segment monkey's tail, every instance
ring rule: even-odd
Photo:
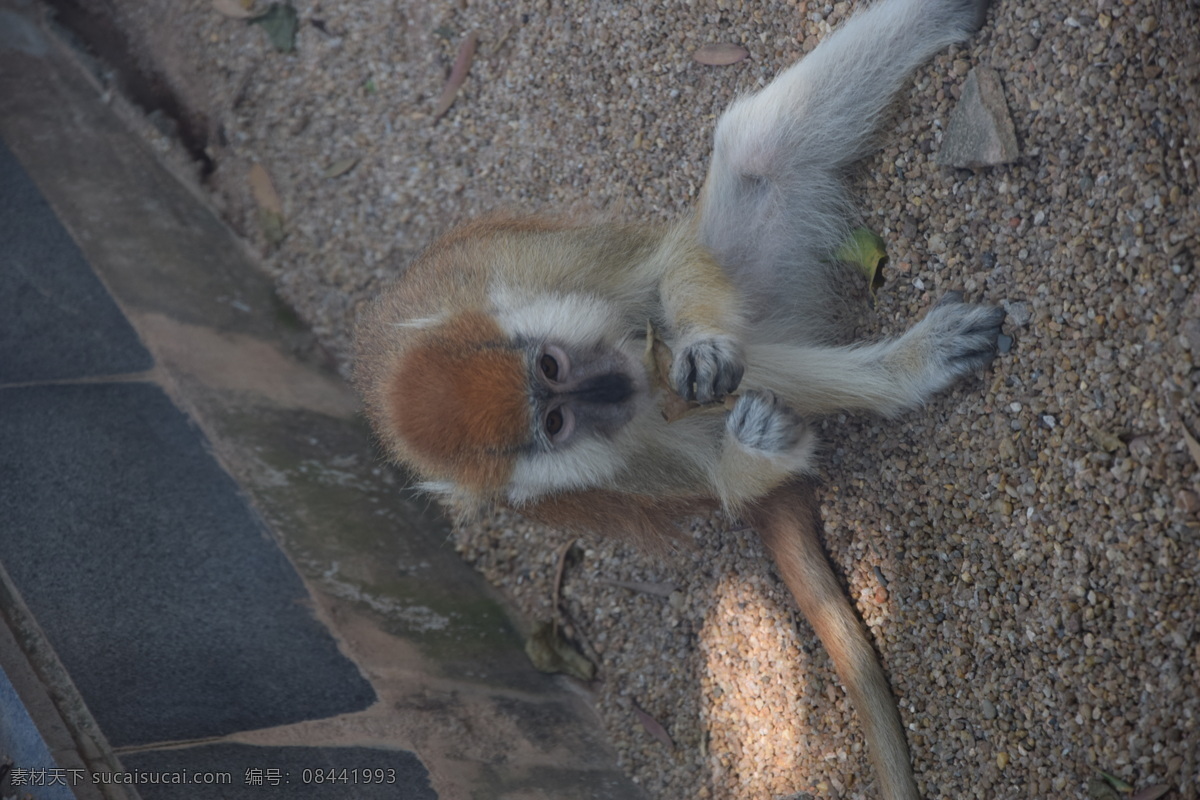
[[[819,518],[813,484],[797,480],[779,487],[745,513],[773,557],[783,579],[830,656],[860,718],[884,800],[919,800],[896,702],[866,632],[838,582],[819,539]]]

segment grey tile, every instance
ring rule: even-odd
[[[23,796],[26,792],[35,791],[38,800],[74,800],[74,795],[68,787],[72,774],[56,763],[46,743],[6,674],[0,670],[0,763],[11,760],[11,771],[5,780],[0,781],[0,797]]]
[[[8,388],[0,394],[0,557],[110,741],[116,746],[212,736],[358,710],[372,703],[375,693],[308,610],[305,587],[232,482],[207,450],[203,436],[157,387],[145,382]]]
[[[151,357],[44,198],[9,150],[0,141],[0,384],[143,371],[152,365]]]

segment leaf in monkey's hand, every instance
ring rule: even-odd
[[[863,226],[854,230],[846,241],[836,250],[834,255],[837,260],[856,266],[867,278],[872,304],[875,300],[875,291],[882,286],[885,280],[882,271],[887,259],[884,240],[872,231]]]
[[[670,374],[674,359],[671,349],[657,334],[652,323],[648,321],[646,333],[646,348],[643,358],[646,371],[650,381],[652,390],[660,388],[663,392],[662,413],[665,420],[670,423],[697,413],[720,412],[731,410],[737,398],[736,394],[729,395],[722,399],[703,404],[696,401],[686,399],[677,393],[670,379]]]
[[[669,379],[670,371],[673,360],[673,354],[669,346],[657,335],[652,322],[648,321],[646,328],[646,347],[643,358],[646,371],[652,384],[652,388],[660,388],[669,392],[673,391]]]
[[[595,666],[570,643],[562,634],[560,629],[550,621],[539,622],[526,642],[525,651],[534,667],[544,673],[563,673],[587,681],[593,680],[595,673]]]

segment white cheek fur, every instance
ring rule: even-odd
[[[623,464],[617,448],[609,441],[590,440],[576,442],[564,450],[540,453],[522,457],[517,461],[508,489],[508,500],[517,506],[558,491],[579,490],[609,484]]]

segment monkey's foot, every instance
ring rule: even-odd
[[[893,368],[909,373],[908,378],[915,380],[919,394],[926,398],[947,387],[960,377],[987,366],[997,353],[997,341],[1006,313],[999,307],[964,303],[962,292],[950,292],[943,296],[926,317],[899,340],[897,351],[890,360]]]
[[[788,473],[808,471],[811,467],[817,438],[807,423],[780,398],[771,392],[752,390],[741,394],[726,420],[727,430],[743,448],[784,463]]]

